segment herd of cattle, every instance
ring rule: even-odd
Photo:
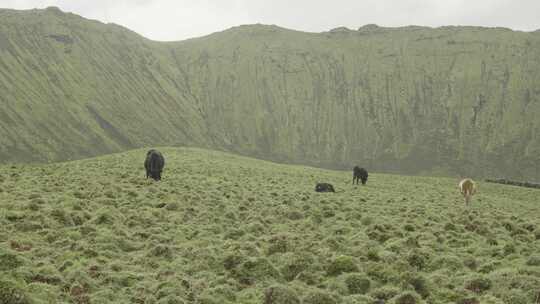
[[[144,164],[146,171],[146,178],[151,178],[157,181],[161,180],[161,176],[165,163],[163,155],[159,151],[152,149],[147,152]],[[465,200],[465,204],[469,204],[472,196],[476,193],[476,184],[472,179],[466,178],[459,182],[459,188]],[[356,182],[356,186],[360,181],[364,186],[366,183],[368,178],[368,174],[367,170],[356,165],[353,169],[353,186]],[[332,184],[326,183],[317,183],[315,189],[316,192],[336,192]]]
[[[356,165],[353,169],[353,181],[352,183],[357,185],[361,181],[362,185],[366,184],[368,178],[368,174],[367,170]],[[332,184],[326,183],[317,183],[315,189],[316,192],[336,192]]]

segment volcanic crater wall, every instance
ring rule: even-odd
[[[501,177],[523,180],[540,181],[540,33],[517,32],[501,28],[456,27],[428,28],[421,27],[383,28],[371,25],[354,30],[334,30],[323,33],[306,33],[265,25],[241,26],[200,38],[177,42],[157,42],[148,40],[120,26],[89,20],[52,9],[26,11],[0,10],[0,156],[2,161],[55,161],[79,158],[144,146],[191,145],[225,150],[273,160],[345,169],[357,163],[372,170],[414,174],[432,174]]]

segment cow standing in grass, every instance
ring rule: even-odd
[[[164,158],[160,152],[156,150],[152,149],[147,152],[146,158],[144,164],[146,171],[146,178],[150,177],[157,181],[161,180],[161,173],[165,164]]]
[[[353,185],[356,183],[358,186],[358,182],[361,181],[362,185],[365,185],[367,181],[368,177],[368,173],[366,169],[355,166],[353,169]]]
[[[467,178],[460,181],[459,186],[461,192],[464,197],[465,201],[465,204],[468,205],[472,197],[476,192],[476,185],[474,181],[471,179]]]

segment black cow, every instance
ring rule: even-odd
[[[160,152],[156,150],[152,149],[147,152],[146,158],[144,164],[146,171],[146,178],[150,177],[157,181],[161,180],[161,173],[165,164],[164,158]]]
[[[331,184],[327,183],[317,183],[316,188],[315,186],[315,191],[318,192],[335,192],[334,188]]]
[[[355,166],[353,169],[353,185],[354,185],[356,181],[357,186],[359,181],[360,180],[363,185],[365,185],[367,181],[368,177],[368,173],[366,169]]]

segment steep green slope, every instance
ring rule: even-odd
[[[355,162],[375,170],[408,173],[452,174],[540,180],[540,33],[516,32],[501,28],[447,27],[434,29],[421,27],[385,28],[369,25],[354,31],[343,28],[320,34],[293,31],[273,26],[255,25],[238,27],[197,39],[164,43],[150,41],[116,25],[105,25],[51,8],[46,10],[0,12],[0,88],[4,93],[0,95],[0,155],[4,161],[55,160],[75,158],[148,145],[192,145],[217,148],[269,159],[334,167],[348,167]]]
[[[276,164],[207,150],[162,148],[167,162],[161,183],[145,180],[142,165],[145,149],[79,161],[42,165],[0,165],[0,303],[335,303],[512,303],[534,303],[540,293],[540,211],[539,190],[481,183],[471,205],[466,208],[453,179],[371,174],[366,186],[352,186],[350,173]],[[338,192],[333,194],[313,192],[314,184],[319,181],[333,182]]]
[[[201,127],[194,124],[202,121],[187,100],[183,99],[169,72],[161,74],[161,66],[166,67],[165,59],[159,59],[165,51],[138,35],[115,25],[105,25],[53,9],[20,12],[1,10],[0,45],[0,71],[1,101],[2,141],[0,154],[3,160],[53,160],[77,158],[148,144],[190,144],[189,137],[201,139]]]

